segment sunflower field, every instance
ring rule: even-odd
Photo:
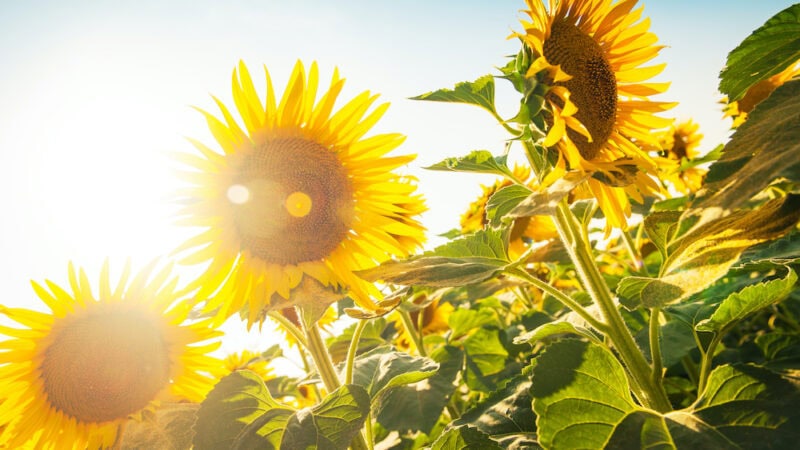
[[[729,125],[732,137],[709,152],[700,152],[700,123],[670,116],[674,103],[661,100],[670,83],[654,80],[664,67],[654,60],[662,49],[642,5],[633,0],[523,0],[521,17],[508,34],[518,52],[485,63],[495,71],[442,88],[423,86],[413,100],[451,108],[481,108],[488,124],[506,131],[505,145],[489,150],[468,149],[425,168],[444,177],[492,176],[449,233],[432,237],[421,218],[427,208],[419,179],[403,171],[416,157],[400,149],[406,135],[381,131],[388,105],[370,90],[347,96],[338,68],[324,79],[318,63],[297,61],[284,88],[273,86],[274,69],[235,66],[229,104],[214,96],[215,111],[197,108],[213,140],[194,139],[173,156],[181,186],[174,194],[177,223],[192,235],[143,268],[127,263],[116,277],[108,260],[97,275],[69,262],[64,283],[34,280],[31,291],[46,310],[1,306],[0,345],[0,449],[434,449],[789,449],[800,443],[800,78],[800,3],[779,11],[731,50],[719,74],[719,119]],[[220,354],[224,323],[232,319],[251,332],[277,325],[281,338],[266,337],[260,350]],[[517,111],[508,116],[496,107],[496,88],[512,91]],[[302,369],[300,375],[280,369],[287,358]]]

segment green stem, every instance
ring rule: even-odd
[[[349,348],[348,349],[346,364],[345,380],[345,384],[353,384],[353,376],[354,362],[357,352],[361,335],[366,326],[367,320],[359,320],[356,325]]]
[[[698,383],[698,397],[703,394],[712,367],[713,359],[717,346],[721,341],[722,332],[713,337],[706,351],[703,351],[701,346],[699,346],[701,353],[701,365]]]
[[[397,311],[408,334],[412,339],[418,351],[419,355],[424,357],[427,356],[421,334],[421,329],[418,333],[409,312],[404,310],[398,309]],[[422,311],[419,313],[422,314]]]
[[[302,347],[309,348],[303,331],[299,328],[281,313],[276,311],[272,311],[267,313],[269,317],[276,321],[281,326],[291,335],[292,335]]]
[[[566,198],[559,201],[554,218],[556,227],[575,266],[577,272],[587,291],[599,308],[607,325],[606,332],[629,372],[634,391],[642,405],[664,413],[672,409],[662,383],[654,383],[651,375],[651,368],[636,344],[615,304],[611,293],[594,260],[588,239],[569,208]]]
[[[328,393],[329,394],[337,389],[341,384],[327,348],[322,338],[316,323],[309,325],[304,323],[304,330],[306,335],[307,347],[313,359],[318,372]],[[362,433],[358,433],[351,443],[351,447],[355,450],[367,450],[369,447]],[[298,316],[301,317],[301,323],[306,321],[302,319],[303,313],[298,306]]]
[[[653,365],[652,372],[653,383],[661,385],[662,381],[663,373],[662,358],[660,344],[660,327],[659,318],[661,313],[660,308],[653,308],[650,313],[649,326],[649,340],[650,344],[652,365]]]
[[[570,297],[547,283],[532,275],[520,268],[514,268],[506,271],[509,275],[523,279],[553,297],[576,313],[594,328],[603,333],[607,332],[607,328],[606,324],[600,322],[588,312],[585,308]]]
[[[623,241],[632,259],[634,267],[636,271],[641,271],[645,275],[649,275],[648,270],[645,264],[641,253],[638,249],[628,231],[622,231],[622,237]]]
[[[516,129],[509,125],[508,124],[497,112],[493,111],[491,111],[492,115],[495,117],[499,124],[505,128],[508,132],[517,137],[520,133],[520,131]]]

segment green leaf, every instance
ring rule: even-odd
[[[569,322],[563,321],[558,322],[552,322],[544,324],[532,330],[519,335],[512,341],[516,344],[520,344],[527,343],[532,344],[538,341],[560,335],[569,334],[595,339],[589,330],[576,326]]]
[[[483,401],[463,414],[459,419],[453,422],[453,426],[460,426],[464,425],[473,426],[490,436],[497,436],[520,433],[532,433],[536,432],[535,415],[532,408],[532,398],[529,392],[531,383],[529,375],[519,375],[509,380],[503,388],[493,393]]]
[[[346,449],[362,428],[370,411],[370,404],[369,395],[362,387],[354,385],[343,385],[325,397],[321,403],[312,408],[299,411],[288,421],[280,448],[288,450],[313,448],[323,450]]]
[[[782,71],[800,59],[800,4],[795,4],[778,13],[750,35],[735,49],[728,56],[726,68],[721,72],[719,89],[723,94],[727,94],[731,101],[740,99],[750,87],[763,80]]]
[[[531,195],[532,191],[524,185],[513,184],[505,187],[494,193],[489,199],[486,205],[486,216],[492,226],[497,226],[501,224],[502,219],[520,203]]]
[[[552,184],[547,189],[531,193],[528,197],[517,205],[507,216],[515,218],[520,217],[529,217],[537,215],[551,215],[555,214],[555,209],[559,201],[587,178],[586,174],[575,172],[569,172]]]
[[[193,433],[193,427],[199,405],[190,403],[162,403],[153,413],[146,410],[142,413],[143,417],[141,421],[128,421],[125,426],[125,430],[122,436],[121,449],[128,450],[151,448],[152,449],[170,449],[179,450],[191,448]]]
[[[288,410],[287,406],[280,403],[272,398],[263,381],[254,372],[243,370],[233,373],[221,379],[202,403],[197,413],[197,420],[195,426],[194,448],[199,450],[208,449],[231,448],[244,432],[248,424],[272,410]],[[280,439],[280,431],[283,427],[271,428],[267,427],[260,431],[259,438],[260,445],[276,447]],[[277,441],[273,439],[276,435],[272,433],[277,433]]]
[[[467,355],[467,365],[478,373],[483,376],[490,375],[497,373],[504,369],[508,353],[502,344],[499,337],[499,330],[494,329],[480,328],[464,341],[464,349]]]
[[[465,172],[484,173],[501,175],[509,178],[513,178],[513,172],[507,167],[507,155],[499,156],[495,157],[492,153],[486,150],[474,150],[466,156],[460,157],[453,157],[447,158],[440,162],[425,168],[429,170],[446,171]]]
[[[380,401],[381,397],[390,389],[400,386],[421,381],[434,375],[438,368],[438,364],[429,358],[417,357],[402,352],[392,351],[387,347],[379,347],[363,355],[357,357],[354,363],[353,382],[365,389],[374,404]]]
[[[482,230],[448,243],[422,255],[399,261],[389,261],[371,269],[356,272],[360,277],[373,282],[378,281],[404,285],[414,285],[436,287],[452,287],[476,283],[487,280],[503,269],[509,262],[506,255],[505,236],[503,230]]]
[[[668,250],[668,246],[679,229],[679,222],[682,212],[678,211],[657,211],[650,214],[644,218],[644,229],[650,239],[658,249],[662,256],[662,260],[666,260],[669,254]]]
[[[796,369],[800,364],[800,334],[794,334],[774,332],[760,335],[756,337],[755,342],[764,355],[769,368],[787,368]]]
[[[710,375],[705,391],[695,404],[692,412],[697,421],[712,427],[739,448],[794,448],[800,438],[800,411],[797,407],[800,396],[800,387],[797,379],[778,375],[766,369],[751,365],[726,365],[715,368]]]
[[[451,329],[450,340],[454,341],[461,337],[466,335],[474,329],[479,328],[485,325],[496,323],[497,319],[494,313],[488,309],[471,310],[467,309],[457,309],[452,312],[448,318],[448,325]]]
[[[623,368],[614,356],[604,347],[575,339],[565,339],[551,344],[537,359],[533,367],[531,393],[533,400],[533,409],[537,416],[538,433],[541,444],[546,448],[602,448],[616,425],[630,412],[637,408],[630,394],[628,381]]]
[[[481,107],[495,114],[494,100],[495,92],[494,77],[491,75],[485,75],[471,82],[461,82],[455,85],[454,89],[441,89],[410,98],[414,100],[423,100],[445,102],[451,102],[473,104]]]
[[[771,200],[755,210],[747,211],[739,210],[726,217],[715,219],[695,227],[670,246],[671,252],[663,264],[659,278],[629,277],[623,278],[616,289],[628,307],[635,306],[640,302],[646,307],[660,307],[677,302],[705,289],[728,272],[744,251],[751,246],[777,238],[793,229],[800,218],[800,195],[788,195],[787,197]]]
[[[791,293],[797,280],[797,275],[791,268],[785,267],[787,273],[785,277],[749,286],[736,293],[732,294],[723,301],[709,319],[703,321],[696,326],[696,330],[721,333],[740,320],[756,311],[783,300]]]
[[[461,426],[448,429],[432,445],[431,450],[502,450],[498,443],[494,441],[485,434],[476,428],[467,426]]]
[[[431,358],[439,364],[439,369],[434,375],[427,379],[414,384],[398,387],[386,393],[380,405],[377,416],[377,421],[386,428],[390,430],[403,430],[418,431],[429,434],[440,418],[444,409],[456,387],[454,383],[463,366],[464,360],[464,353],[460,349],[450,346],[443,346],[432,353]]]
[[[711,166],[703,189],[698,193],[699,199],[692,207],[692,209],[718,207],[723,211],[730,211],[743,204],[774,181],[783,178],[793,182],[800,181],[800,129],[796,124],[800,122],[800,80],[790,81],[779,87],[750,114],[747,121],[739,127],[725,147],[722,157]]]
[[[313,408],[300,410],[290,419],[286,426],[281,444],[281,449],[303,449],[307,448],[322,449],[346,449],[360,431],[369,413],[369,396],[363,387],[346,384],[332,392]]]

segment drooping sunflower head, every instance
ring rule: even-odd
[[[193,141],[201,155],[185,154],[180,158],[192,168],[183,174],[192,185],[184,191],[188,205],[180,212],[186,225],[205,227],[205,231],[186,242],[180,250],[195,249],[184,261],[188,263],[209,262],[206,272],[189,287],[197,289],[196,298],[208,299],[207,310],[216,310],[222,319],[242,310],[250,324],[263,320],[265,310],[286,308],[303,300],[292,293],[306,276],[323,286],[347,292],[362,308],[373,309],[380,291],[353,273],[393,257],[404,256],[420,248],[425,233],[416,216],[425,209],[413,179],[392,172],[413,160],[413,155],[385,156],[405,140],[401,134],[385,134],[363,137],[387,110],[387,103],[370,110],[378,97],[365,91],[334,112],[334,107],[344,82],[335,70],[329,88],[317,99],[318,71],[315,63],[307,70],[298,61],[279,102],[266,68],[266,97],[259,98],[246,66],[241,62],[233,74],[233,98],[240,123],[220,100],[221,119],[202,111],[222,153]]]
[[[757,83],[748,89],[744,95],[737,101],[727,103],[727,97],[722,101],[726,103],[723,109],[725,117],[732,117],[733,121],[732,128],[738,128],[747,118],[749,112],[753,110],[756,105],[768,97],[774,90],[793,78],[800,76],[800,59],[781,72]]]
[[[107,262],[100,276],[99,290],[93,291],[84,270],[76,271],[70,264],[69,275],[70,292],[49,281],[43,286],[33,282],[34,291],[50,309],[49,313],[0,306],[0,312],[24,327],[1,327],[0,331],[5,337],[0,352],[0,397],[5,399],[0,408],[0,423],[5,427],[0,442],[7,439],[10,449],[30,445],[36,448],[63,449],[110,448],[119,438],[119,430],[129,418],[161,401],[201,401],[214,384],[221,362],[207,355],[219,346],[219,342],[208,341],[220,334],[201,322],[186,323],[189,310],[186,306],[175,302],[176,279],[170,279],[168,267],[151,277],[152,267],[141,271],[129,284],[130,267],[126,266],[118,285],[112,291]]]
[[[634,9],[637,1],[582,0],[564,1],[550,0],[547,8],[541,0],[526,0],[530,21],[523,20],[524,32],[515,34],[529,50],[532,59],[525,75],[535,80],[537,84],[546,86],[544,115],[548,128],[543,144],[558,151],[559,165],[568,169],[599,173],[584,189],[592,192],[612,227],[625,227],[630,208],[626,193],[638,201],[642,196],[656,193],[659,185],[652,179],[656,174],[656,164],[637,144],[645,143],[656,144],[651,131],[669,126],[669,121],[654,114],[674,106],[670,103],[651,101],[648,97],[666,91],[668,83],[642,83],[663,70],[663,64],[645,67],[641,66],[656,56],[662,47],[656,45],[657,37],[649,31],[649,19],[641,20],[642,8]]]

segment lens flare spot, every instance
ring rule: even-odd
[[[312,207],[312,200],[308,195],[299,191],[297,191],[290,194],[286,199],[285,206],[291,216],[300,218],[308,215]]]
[[[243,185],[239,184],[234,184],[228,188],[227,193],[227,197],[229,201],[235,204],[243,204],[249,201],[250,197],[250,190]]]

